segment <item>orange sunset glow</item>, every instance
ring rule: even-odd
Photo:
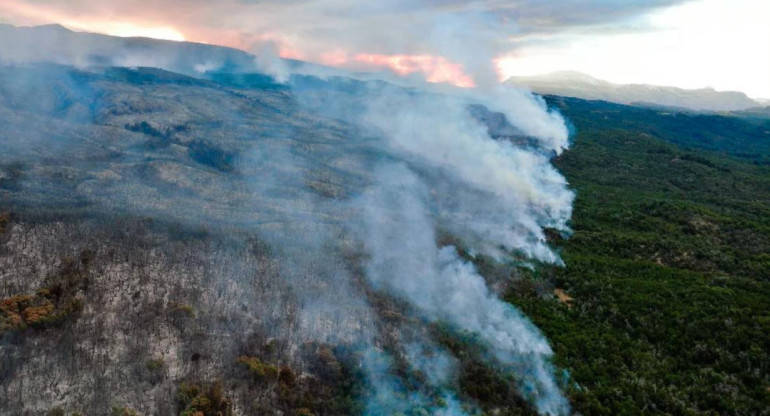
[[[381,67],[385,67],[402,76],[418,73],[424,74],[428,82],[437,83],[448,83],[459,87],[470,88],[475,86],[474,79],[464,73],[461,65],[453,63],[441,56],[421,55],[390,55],[368,54],[357,54],[353,59],[354,62]]]
[[[337,50],[320,54],[318,62],[325,65],[338,67],[361,66],[369,70],[379,70],[384,69],[389,70],[401,76],[406,76],[414,74],[422,74],[427,82],[436,83],[446,83],[465,88],[471,88],[476,86],[474,79],[463,71],[462,66],[440,56],[426,55],[392,55],[368,53],[360,53],[352,55],[344,51]],[[281,57],[294,59],[294,55],[285,56],[283,49],[279,53]]]
[[[143,37],[166,40],[179,41],[187,40],[183,33],[173,27],[149,22],[138,22],[108,19],[101,17],[74,17],[46,7],[41,5],[31,5],[13,0],[4,0],[0,9],[17,17],[28,24],[58,23],[74,30],[98,33],[123,37]]]

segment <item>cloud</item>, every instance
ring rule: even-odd
[[[203,0],[139,0],[108,2],[91,0],[69,1],[6,0],[0,7],[0,20],[18,24],[62,23],[76,30],[90,30],[119,34],[118,25],[130,24],[135,34],[163,33],[180,33],[188,40],[231,46],[257,52],[272,43],[282,56],[299,58],[329,64],[329,55],[337,56],[336,63],[355,68],[367,67],[356,55],[405,55],[443,57],[451,65],[461,65],[465,72],[482,84],[498,80],[494,59],[515,49],[522,39],[543,38],[568,29],[616,25],[657,9],[681,3],[686,0],[623,1],[589,0],[572,2],[523,0],[519,1],[483,0],[467,1],[409,0],[364,2],[349,0],[246,1],[242,0],[207,1]]]

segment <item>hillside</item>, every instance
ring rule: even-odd
[[[551,217],[529,217],[531,208],[514,215],[547,224],[548,244],[527,242],[504,256],[479,244],[473,226],[495,237],[500,228],[526,228],[527,223],[510,223],[506,204],[457,178],[477,173],[439,165],[455,155],[432,144],[404,156],[398,146],[412,146],[420,137],[396,144],[383,139],[393,123],[401,135],[416,131],[456,135],[462,126],[507,149],[506,160],[544,165],[507,176],[529,179],[540,204],[572,202],[561,177],[546,164],[555,153],[502,114],[475,102],[445,116],[453,107],[441,100],[440,123],[418,119],[408,105],[402,126],[398,110],[421,92],[343,78],[295,77],[290,85],[279,85],[263,74],[215,72],[200,78],[153,68],[104,67],[83,69],[49,63],[0,67],[0,238],[0,414],[236,414],[432,414],[458,408],[473,414],[535,414],[542,408],[568,413],[532,375],[551,371],[548,341],[553,348],[554,382],[579,414],[762,414],[768,399],[768,290],[770,230],[767,120],[760,114],[694,115],[559,97],[545,97],[574,124],[573,148],[553,160],[577,193],[571,239]],[[484,332],[459,325],[468,317],[493,325],[497,337],[513,324],[520,343],[500,354]],[[369,95],[384,96],[382,118],[362,114]],[[566,267],[546,266],[550,246],[559,250]],[[545,333],[546,341],[516,306]],[[410,268],[422,272],[416,286]]]
[[[585,134],[589,132],[617,132],[621,134],[630,131],[675,144],[687,148],[708,150],[739,157],[753,163],[766,164],[770,145],[770,117],[767,112],[760,109],[730,113],[710,114],[664,109],[646,108],[622,105],[601,101],[574,99],[564,97],[552,100],[569,116],[569,121],[575,124],[577,133]]]
[[[567,413],[568,405],[551,367],[549,343],[524,315],[498,297],[525,261],[557,261],[541,234],[541,223],[560,229],[568,214],[572,195],[550,162],[540,138],[519,135],[520,145],[493,140],[472,115],[464,98],[450,98],[375,82],[298,76],[288,85],[279,85],[263,74],[213,73],[208,80],[154,68],[95,67],[86,69],[53,64],[29,64],[0,67],[0,204],[2,231],[0,235],[0,398],[8,414],[218,414],[424,414],[460,408],[519,413]],[[506,256],[506,262],[491,262],[503,279],[490,288],[466,253]],[[473,161],[474,156],[494,161],[495,171],[518,170],[517,159],[541,167],[505,175],[491,184],[517,192],[493,194],[488,187],[489,167]],[[462,137],[462,150],[436,155],[434,139],[450,140]],[[511,89],[519,104],[546,115],[544,103]],[[507,231],[486,235],[502,223]],[[438,103],[444,111],[433,114],[428,110]],[[519,206],[519,215],[506,214]]]
[[[554,344],[558,364],[569,371],[574,382],[570,395],[575,411],[585,415],[654,414],[763,415],[770,409],[770,344],[766,335],[770,329],[770,169],[767,164],[767,138],[763,131],[748,132],[749,126],[737,119],[718,116],[665,114],[629,107],[557,97],[548,98],[575,124],[574,148],[556,161],[578,194],[573,219],[574,235],[562,241],[565,269],[537,269],[528,292],[512,292],[509,299],[527,312]],[[543,282],[551,282],[568,297],[544,299],[542,294],[553,289]]]
[[[281,236],[298,232],[316,235],[338,231],[344,210],[317,220],[310,201],[338,197],[361,187],[368,176],[363,164],[367,158],[353,126],[303,111],[286,91],[230,89],[211,82],[156,69],[107,68],[88,71],[48,64],[0,68],[0,147],[0,211],[2,215],[0,261],[0,415],[73,411],[95,415],[132,409],[143,414],[179,414],[202,394],[217,410],[237,408],[239,413],[290,412],[303,408],[331,415],[356,408],[350,385],[352,366],[343,367],[347,345],[367,332],[367,310],[362,309],[360,288],[347,288],[317,267],[312,275],[294,258],[322,262],[288,245],[277,252]],[[327,299],[333,284],[337,310],[299,317],[302,306]],[[310,332],[316,343],[306,343]]]

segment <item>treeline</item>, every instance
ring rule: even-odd
[[[566,99],[557,101],[577,129],[574,148],[555,161],[578,194],[573,219],[574,235],[568,241],[554,237],[554,243],[562,246],[566,268],[539,268],[530,278],[551,283],[573,298],[568,303],[526,292],[512,291],[507,298],[525,311],[548,336],[555,351],[557,365],[571,373],[569,396],[575,411],[585,415],[675,414],[680,415],[770,415],[770,184],[770,167],[756,161],[768,159],[767,141],[746,144],[746,148],[759,149],[752,159],[730,154],[739,149],[730,147],[747,138],[751,126],[733,130],[739,121],[717,116],[661,115],[659,111]],[[715,135],[732,136],[717,141]]]

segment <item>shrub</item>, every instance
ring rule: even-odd
[[[139,414],[134,410],[130,407],[126,406],[113,406],[111,409],[111,416],[139,416]]]
[[[40,327],[61,322],[69,316],[82,309],[82,300],[78,297],[78,292],[84,289],[87,279],[84,266],[71,259],[65,258],[56,276],[54,282],[32,294],[21,294],[5,298],[0,301],[0,333],[11,330],[24,330],[30,327]],[[79,263],[86,264],[89,259],[81,258]]]
[[[163,368],[164,362],[162,358],[155,358],[157,359],[152,359],[148,361],[147,366],[148,370],[153,371],[157,371]]]
[[[10,215],[6,213],[2,213],[1,215],[0,213],[0,234],[3,234],[5,231],[7,226],[10,221]]]
[[[175,309],[177,311],[189,317],[193,318],[196,316],[196,312],[194,307],[188,304],[176,304]]]
[[[245,365],[257,381],[270,381],[275,380],[278,378],[280,371],[276,366],[265,364],[257,357],[241,356],[235,362]]]
[[[294,386],[297,377],[295,373],[291,368],[287,366],[283,366],[280,370],[278,375],[278,379],[280,383],[288,387]]]
[[[195,161],[199,163],[216,169],[222,172],[232,172],[235,168],[235,160],[236,156],[234,153],[225,151],[209,143],[200,140],[196,140],[188,144],[189,156]]]
[[[178,402],[180,410],[179,416],[228,416],[232,414],[232,404],[229,398],[225,397],[220,380],[205,386],[195,382],[189,383],[182,383],[179,389],[178,396]]]
[[[55,407],[47,412],[46,416],[65,416],[65,410],[60,407]]]
[[[5,165],[0,165],[0,189],[4,189],[12,191],[19,191],[21,188],[21,182],[24,178],[24,172],[25,166],[19,162],[15,162]]]

